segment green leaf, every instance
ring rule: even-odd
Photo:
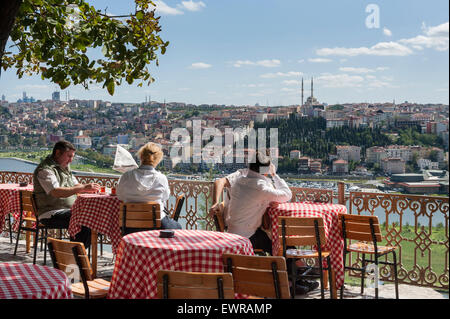
[[[109,94],[112,96],[114,95],[115,84],[113,79],[108,79],[105,83]]]
[[[136,13],[136,17],[138,20],[142,20],[144,16],[142,12],[143,11],[139,11]]]

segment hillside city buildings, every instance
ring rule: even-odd
[[[373,167],[381,174],[404,174],[408,163],[414,160],[420,170],[447,169],[449,141],[448,105],[419,104],[404,102],[399,104],[391,103],[359,103],[332,105],[321,103],[313,95],[313,82],[311,78],[311,94],[303,104],[303,86],[302,88],[302,104],[283,107],[216,105],[194,105],[176,102],[164,103],[149,100],[143,103],[115,103],[99,100],[83,100],[73,99],[61,100],[60,92],[53,92],[51,100],[37,101],[23,93],[23,98],[15,102],[9,101],[4,94],[0,103],[0,150],[37,149],[48,146],[61,139],[66,139],[74,143],[78,149],[94,149],[106,155],[114,156],[118,144],[128,149],[132,154],[148,141],[154,141],[162,146],[166,155],[162,164],[166,168],[190,169],[191,163],[184,163],[181,157],[175,158],[168,156],[172,147],[179,141],[171,140],[171,132],[177,128],[183,128],[192,134],[194,120],[201,124],[201,128],[215,128],[223,134],[227,128],[232,129],[241,128],[244,134],[258,123],[274,119],[287,119],[291,116],[300,117],[321,117],[326,120],[326,128],[347,126],[357,128],[397,128],[420,127],[422,133],[433,134],[443,138],[443,148],[399,145],[394,144],[383,147],[376,146],[363,150],[359,145],[338,145],[335,152],[327,156],[331,165],[324,165],[323,159],[312,158],[293,148],[286,154],[279,154],[280,158],[285,157],[298,161],[298,173],[309,174],[321,174],[326,173],[340,175],[344,174],[373,175]],[[233,154],[233,162],[228,165],[221,163],[212,163],[219,172],[231,171],[245,166],[245,159],[237,159],[238,154]],[[201,161],[199,168],[208,168],[211,164]],[[251,150],[246,150],[245,158]]]

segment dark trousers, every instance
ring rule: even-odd
[[[182,229],[182,226],[176,221],[167,216],[165,216],[165,217],[161,219],[161,229]],[[145,231],[145,229],[135,228],[127,228],[125,232],[126,235],[137,232],[144,231]]]
[[[57,229],[68,229],[70,221],[71,213],[71,209],[66,209],[68,210],[61,211],[55,214],[49,218],[44,219],[40,219],[40,222],[46,226]],[[74,236],[70,238],[71,241],[82,242],[87,250],[91,243],[91,231],[88,227],[82,226],[81,231]]]
[[[266,233],[260,228],[258,228],[256,232],[249,238],[250,242],[252,243],[253,249],[260,249],[272,255],[272,242]]]

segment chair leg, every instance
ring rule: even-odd
[[[291,299],[293,299],[295,298],[296,290],[297,269],[295,261],[295,259],[290,259],[291,267],[291,284],[292,282],[291,289]]]
[[[334,290],[332,278],[333,276],[333,271],[332,269],[330,257],[328,255],[327,260],[328,275],[329,287],[330,295],[330,299],[333,299],[333,294]]]
[[[36,264],[37,249],[38,245],[39,235],[39,229],[38,225],[36,225],[35,234],[35,242],[34,249],[33,260],[33,264]]]
[[[323,266],[321,260],[319,260],[319,268],[320,278],[321,294],[321,299],[323,299],[325,298],[324,287],[324,283]],[[330,276],[332,274],[328,274],[330,278]],[[331,290],[331,287],[330,288]]]
[[[364,287],[365,271],[365,254],[362,254],[362,260],[361,277],[361,294],[365,293],[364,292]]]
[[[375,299],[378,299],[379,295],[379,290],[378,288],[379,280],[378,276],[376,276],[375,279],[378,280],[378,282],[375,283]],[[375,253],[375,260],[376,270],[379,275],[378,261],[378,257]]]
[[[398,280],[397,265],[396,251],[392,251],[393,255],[394,268],[394,272],[395,286],[396,299],[399,299]]]
[[[343,262],[344,276],[344,280],[341,286],[340,291],[340,298],[343,299],[344,299],[344,290],[345,274],[345,265],[346,257],[346,253],[344,252]]]
[[[20,223],[19,226],[19,227],[17,235],[16,242],[15,246],[14,255],[16,255],[18,247],[19,240],[21,231],[22,230],[21,225]]]
[[[48,230],[49,229],[45,228],[44,236],[43,240],[44,238],[44,265],[46,265],[47,248],[47,242],[48,234]]]

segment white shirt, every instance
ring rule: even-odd
[[[48,169],[43,169],[38,172],[38,173],[37,177],[40,183],[40,184],[48,196],[53,189],[61,187],[58,181],[56,176],[52,170]],[[40,219],[45,219],[50,218],[56,213],[60,211],[64,211],[68,209],[59,209],[55,210],[47,211],[39,216]],[[72,178],[74,185],[80,184],[79,183],[75,176],[72,175]]]
[[[161,218],[165,217],[164,208],[164,203],[170,198],[170,189],[168,183],[167,177],[149,165],[141,165],[140,167],[127,172],[120,177],[117,187],[117,197],[124,202],[140,202],[140,203],[152,201],[159,203],[161,208]]]
[[[240,176],[234,182],[231,188],[231,198],[228,209],[228,213],[225,222],[228,227],[228,232],[237,234],[248,238],[252,236],[261,224],[263,216],[270,202],[286,202],[290,200],[292,196],[292,192],[286,182],[277,175],[273,176],[274,185],[270,179],[262,175],[251,170],[248,170],[247,176]]]

